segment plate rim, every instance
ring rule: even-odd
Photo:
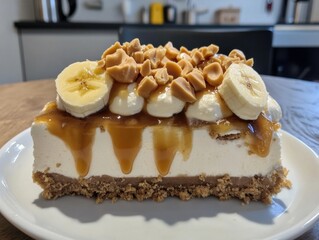
[[[49,239],[59,239],[70,240],[71,238],[65,236],[33,223],[28,221],[20,214],[14,211],[11,207],[6,204],[5,200],[1,196],[0,201],[0,212],[10,223],[23,232],[29,236],[34,238]],[[264,240],[268,239],[281,238],[285,238],[297,237],[301,235],[310,229],[315,223],[319,218],[319,206],[307,214],[307,216],[301,221],[289,228],[270,237],[264,238]],[[6,142],[0,149],[0,158],[5,154],[7,150],[24,137],[31,137],[31,128],[29,127],[16,135]],[[319,164],[319,157],[317,153],[306,144],[302,141],[290,133],[286,131],[281,129],[280,132],[282,135],[286,135],[291,140],[295,141],[307,151]],[[0,190],[0,196],[4,192]],[[0,162],[0,165],[6,164]],[[0,185],[1,189],[4,185]],[[4,177],[1,177],[2,180]]]

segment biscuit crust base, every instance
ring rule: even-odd
[[[267,204],[271,203],[273,195],[279,193],[283,187],[291,188],[291,182],[285,178],[288,172],[285,168],[280,168],[265,176],[256,175],[252,177],[232,177],[228,175],[219,176],[215,177],[202,175],[194,177],[165,177],[143,178],[115,178],[108,176],[95,176],[88,178],[82,178],[76,179],[53,173],[37,172],[33,173],[33,180],[40,185],[43,189],[42,195],[44,199],[56,199],[63,196],[70,195],[81,195],[90,198],[94,198],[98,204],[107,199],[111,200],[114,202],[119,199],[126,200],[131,200],[136,199],[140,201],[147,199],[152,199],[155,201],[162,201],[167,197],[177,197],[183,200],[189,200],[192,198],[203,198],[213,196],[221,200],[227,200],[233,198],[237,198],[246,203],[253,201],[260,201]]]

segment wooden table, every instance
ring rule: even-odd
[[[309,82],[276,77],[264,76],[265,81],[269,92],[280,104],[283,110],[282,128],[299,138],[312,148],[319,155],[319,83]],[[17,134],[31,125],[33,118],[42,108],[44,104],[50,100],[54,100],[56,95],[55,88],[53,80],[43,80],[21,83],[4,85],[0,85],[0,147]],[[13,239],[31,239],[12,225],[0,214],[0,239],[4,240]],[[319,239],[319,220],[313,228],[297,239]]]

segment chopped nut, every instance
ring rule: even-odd
[[[233,59],[229,58],[227,59],[225,59],[222,63],[221,65],[224,71],[226,71],[233,62],[234,62]]]
[[[180,53],[187,53],[185,54],[190,55],[190,51],[185,47],[183,45],[180,49]]]
[[[196,50],[197,51],[192,51],[191,55],[192,61],[193,66],[197,66],[198,64],[204,60],[204,56],[203,55],[200,51]]]
[[[196,97],[193,89],[190,84],[186,79],[182,77],[177,77],[179,78],[174,79],[171,84],[171,91],[172,95],[176,97],[185,102],[192,102],[196,101]]]
[[[142,79],[137,88],[137,93],[141,96],[145,98],[148,98],[151,92],[155,90],[158,86],[158,83],[157,85],[156,81],[153,76],[147,76]]]
[[[254,59],[253,58],[249,58],[251,59],[246,60],[245,64],[249,66],[253,67],[254,63]]]
[[[187,53],[183,52],[179,54],[179,55],[175,58],[179,61],[184,59],[185,60],[191,61],[192,59],[190,55]]]
[[[145,45],[146,50],[147,49],[151,49],[156,48],[152,45],[154,44],[149,44]]]
[[[102,59],[97,62],[97,66],[94,70],[95,75],[96,74],[100,74],[104,72],[105,70],[105,59]]]
[[[145,52],[144,53],[144,57],[145,59],[149,59],[151,62],[152,69],[153,68],[157,68],[161,61],[164,57],[166,52],[166,49],[162,47],[163,48],[158,47],[160,48],[153,48],[149,49]]]
[[[220,64],[216,62],[215,62],[206,66],[203,70],[203,74],[205,79],[210,85],[215,86],[216,86],[220,85],[223,79],[223,70]]]
[[[193,70],[193,65],[187,60],[183,59],[179,61],[178,64],[182,69],[181,75],[184,76]]]
[[[171,60],[175,59],[179,53],[178,49],[175,48],[171,42],[169,42],[163,47],[165,47],[167,51],[166,52],[166,57]]]
[[[218,58],[220,61],[220,63],[224,71],[226,71],[228,67],[232,64],[233,59],[223,54],[220,54],[218,57]]]
[[[197,68],[202,70],[208,65],[214,62],[215,62],[214,57],[210,57],[212,58],[206,59],[203,61],[198,65],[197,64]]]
[[[202,54],[204,57],[205,58],[211,57],[212,55],[213,54],[207,55],[210,53],[207,47],[208,46],[204,46],[199,49],[199,50]]]
[[[196,69],[192,69],[194,70],[186,75],[186,79],[190,82],[195,90],[195,91],[199,91],[205,89],[206,87],[206,83],[204,79],[203,73],[200,70]]]
[[[244,54],[241,50],[235,49],[233,49],[229,54],[228,56],[233,58],[237,58],[236,57],[240,59],[241,60],[246,60],[246,58]]]
[[[132,56],[137,63],[143,63],[144,59],[144,53],[141,51],[136,51],[138,52],[134,52],[132,55]]]
[[[165,85],[169,80],[169,76],[166,68],[160,68],[158,69],[157,69],[154,77],[156,81],[159,85]]]
[[[113,66],[106,69],[108,73],[112,78],[121,83],[131,83],[135,81],[139,73],[136,62],[135,61],[132,57],[127,57],[125,60],[118,65]]]
[[[132,56],[132,54],[141,50],[141,47],[140,42],[138,38],[133,39],[128,45],[127,48],[127,50],[126,50],[128,55],[131,56]]]
[[[212,44],[211,43],[208,47],[208,48],[213,54],[214,56],[219,50],[219,46]]]
[[[107,55],[115,53],[117,49],[123,48],[122,47],[121,45],[118,41],[116,42],[110,47],[104,51],[101,57],[101,59],[105,58]]]
[[[140,69],[140,73],[143,77],[148,76],[151,72],[151,64],[149,59],[147,59],[147,60],[142,63],[144,64],[142,64]]]
[[[123,49],[117,49],[115,52],[115,53],[110,54],[105,57],[105,66],[106,68],[114,66],[121,64],[125,59],[129,57]]]
[[[212,57],[210,60],[213,62],[218,62],[220,65],[222,61],[221,60],[219,57]]]
[[[219,50],[219,47],[216,45],[212,44],[206,47],[202,47],[198,50],[203,54],[204,58],[210,58],[210,57],[215,55]]]
[[[172,61],[167,57],[165,55],[161,61],[160,65],[161,67],[165,66],[167,62]]]
[[[97,67],[102,68],[105,66],[105,59],[102,59],[97,62]]]
[[[166,63],[165,66],[167,69],[168,74],[173,76],[175,78],[179,77],[181,74],[182,70],[180,66],[175,62],[171,61],[170,61]]]
[[[130,43],[129,42],[125,42],[124,44],[123,42],[122,48],[126,53],[127,51],[127,49]]]

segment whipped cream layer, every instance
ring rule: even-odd
[[[275,169],[281,166],[281,159],[280,154],[281,148],[280,133],[274,131],[269,150],[269,154],[265,157],[261,157],[255,154],[249,154],[249,149],[246,145],[244,139],[240,138],[232,140],[225,140],[213,139],[208,133],[206,129],[200,128],[192,130],[192,147],[188,157],[185,158],[185,151],[177,152],[173,160],[166,177],[184,176],[197,176],[203,174],[207,176],[216,176],[226,174],[236,177],[248,176],[253,176],[257,174],[266,175],[270,173]],[[156,127],[148,127],[143,130],[142,139],[142,146],[135,159],[131,171],[127,174],[123,173],[118,159],[115,155],[112,141],[109,132],[96,129],[94,142],[92,148],[92,161],[88,172],[85,178],[93,176],[107,175],[118,178],[127,177],[155,177],[160,175],[154,157],[153,132],[156,131]],[[34,143],[34,156],[35,158],[33,171],[47,172],[60,174],[72,178],[78,178],[79,174],[76,168],[76,164],[72,153],[63,140],[51,134],[45,123],[38,123],[34,122],[31,131]],[[167,127],[166,131],[170,131],[174,128],[178,130],[179,127]]]

